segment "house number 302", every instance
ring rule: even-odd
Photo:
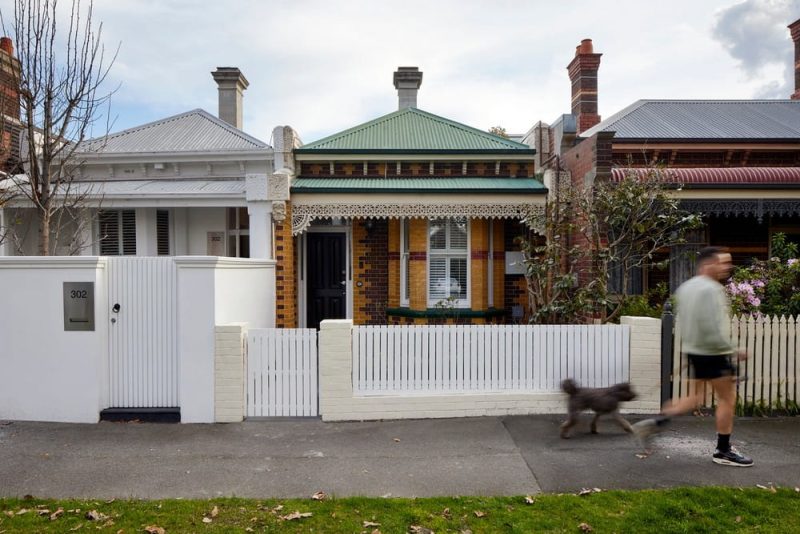
[[[70,293],[70,297],[74,299],[84,299],[88,298],[88,294],[87,290],[71,290]]]

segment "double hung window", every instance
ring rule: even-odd
[[[428,234],[428,306],[435,306],[446,302],[450,305],[468,307],[469,303],[468,291],[469,283],[469,226],[466,217],[457,218],[442,218],[429,221]]]

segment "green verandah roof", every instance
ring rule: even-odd
[[[414,108],[407,108],[383,116],[341,132],[303,146],[295,150],[296,154],[313,153],[341,153],[442,152],[469,152],[518,153],[522,155],[531,155],[535,153],[529,146]]]
[[[534,178],[459,177],[423,177],[400,177],[396,178],[295,178],[291,183],[291,193],[413,193],[417,192],[436,193],[503,193],[544,194],[548,191],[541,182]]]

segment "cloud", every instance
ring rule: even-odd
[[[793,50],[787,25],[800,17],[800,0],[747,0],[720,11],[712,34],[738,63],[749,80],[760,79],[765,81],[756,89],[754,96],[758,98],[786,98],[794,91]],[[782,73],[782,77],[769,79],[770,74],[774,75],[776,65]]]

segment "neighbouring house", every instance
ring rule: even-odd
[[[294,149],[294,170],[286,224],[276,227],[277,295],[276,323],[285,327],[317,327],[322,319],[351,318],[357,324],[408,324],[438,322],[480,323],[522,321],[526,291],[514,237],[528,231],[521,222],[543,209],[546,190],[535,173],[534,150],[523,144],[482,131],[417,108],[417,93],[423,77],[417,67],[400,67],[393,75],[399,98],[399,110]]]
[[[603,121],[598,113],[597,74],[602,54],[595,53],[591,40],[583,40],[568,68],[572,86],[572,113],[561,117],[552,124],[538,123],[524,136],[524,141],[536,148],[548,180],[565,179],[574,184],[591,184],[595,180],[618,180],[627,173],[640,173],[657,166],[663,168],[674,182],[683,186],[674,193],[681,198],[683,207],[703,216],[704,227],[688,236],[687,244],[663,252],[662,258],[670,257],[670,271],[649,270],[633,273],[633,291],[638,293],[663,281],[673,290],[693,273],[693,257],[688,253],[706,245],[730,246],[735,263],[746,263],[753,257],[768,258],[771,236],[777,232],[786,233],[792,241],[800,242],[800,23],[799,19],[789,26],[795,45],[795,91],[788,100],[639,100]]]
[[[78,199],[79,210],[57,228],[60,234],[54,253],[59,255],[142,256],[197,255],[273,258],[272,228],[274,219],[281,220],[283,201],[288,198],[288,174],[274,173],[276,160],[281,168],[286,155],[242,131],[242,94],[249,84],[238,68],[222,67],[212,73],[219,91],[219,118],[197,109],[84,142],[75,154],[76,175],[66,194]],[[2,209],[3,225],[11,236],[2,245],[1,255],[36,255],[36,211],[29,206],[24,195],[18,195]],[[276,134],[293,131],[287,127],[277,127]],[[22,173],[16,181],[25,181]]]

